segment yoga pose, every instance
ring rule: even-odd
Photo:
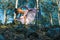
[[[36,13],[36,9],[30,8],[32,9],[28,9],[23,11],[22,9],[18,8],[15,10],[15,12],[18,16],[19,12],[21,14],[23,14],[23,16],[21,16],[19,20],[22,24],[27,24],[25,25],[32,23],[34,21]],[[18,20],[18,19],[17,18],[17,20]]]

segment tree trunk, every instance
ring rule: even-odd
[[[52,16],[51,12],[50,15],[50,24],[53,25]]]
[[[16,0],[16,3],[15,8],[17,8],[18,4],[18,0]],[[14,20],[16,18],[16,14],[14,12]]]
[[[36,23],[34,23],[38,25],[38,11],[37,9],[36,19]],[[38,10],[38,0],[36,0],[36,7]]]
[[[58,16],[59,26],[60,24],[60,2],[57,2],[58,6]]]
[[[4,10],[4,24],[6,24],[6,10]]]
[[[58,16],[59,26],[60,24],[60,15],[58,11]]]

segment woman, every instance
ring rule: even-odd
[[[33,8],[29,9],[23,11],[22,9],[18,8],[17,8],[15,12],[17,15],[19,13],[24,15],[20,17],[20,22],[23,24],[27,24],[25,25],[32,23],[35,18],[36,13],[36,9],[31,9]],[[18,20],[18,19],[17,18],[17,20]]]

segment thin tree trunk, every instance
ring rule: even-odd
[[[59,26],[60,24],[60,2],[57,2],[58,6],[58,16]]]
[[[18,0],[16,0],[16,3],[15,8],[17,8],[18,4]],[[16,18],[16,14],[14,12],[14,20]]]
[[[51,12],[50,14],[50,22],[52,26],[53,24],[53,22]]]
[[[36,17],[37,15],[36,20],[36,24],[38,25],[38,9],[37,11]],[[36,0],[36,4],[37,10],[38,8],[38,0]]]
[[[60,15],[58,11],[58,16],[59,26],[60,24]]]
[[[6,22],[6,10],[4,10],[4,25]]]

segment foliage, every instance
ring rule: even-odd
[[[42,15],[43,19],[42,23],[46,22],[45,23],[45,25],[48,21],[49,24],[52,17],[52,15],[54,15],[53,11],[54,12],[57,13],[58,11],[58,7],[57,3],[55,3],[51,1],[52,2],[41,2],[40,7],[41,5],[42,10],[41,8],[42,11],[41,12],[45,13]]]

